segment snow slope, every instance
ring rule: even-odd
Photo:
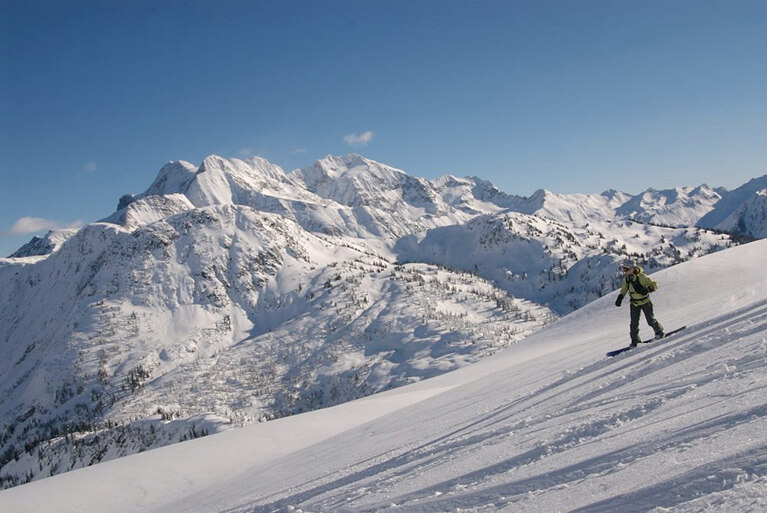
[[[765,511],[767,505],[767,279],[762,270],[767,241],[759,241],[686,262],[653,275],[662,287],[655,295],[656,313],[669,330],[686,323],[687,329],[675,337],[610,359],[604,353],[626,343],[628,309],[617,310],[609,296],[588,305],[495,356],[438,377],[342,405],[248,427],[112,461],[0,492],[0,511],[11,513],[59,511],[98,512],[354,512],[501,511],[676,512]]]
[[[104,222],[87,226],[49,257],[26,257],[37,262],[0,267],[0,400],[0,481],[12,485],[235,426],[331,405],[452,370],[520,340],[553,318],[548,308],[511,297],[478,278],[422,264],[397,265],[349,240],[315,236],[288,219],[241,206],[218,205],[185,211],[132,230]]]

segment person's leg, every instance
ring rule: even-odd
[[[647,322],[652,328],[654,330],[655,336],[659,338],[663,337],[664,331],[663,327],[655,317],[654,314],[654,308],[652,302],[647,302],[642,308],[645,318]]]
[[[632,305],[630,307],[630,333],[631,345],[634,346],[640,342],[639,333],[639,321],[642,308]]]

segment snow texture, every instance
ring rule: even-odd
[[[762,270],[767,241],[759,241],[686,262],[657,273],[656,313],[669,328],[685,324],[689,327],[674,338],[641,347],[617,358],[606,358],[604,353],[620,344],[627,329],[627,311],[613,307],[613,297],[605,297],[565,317],[515,345],[480,362],[443,375],[338,406],[247,427],[97,465],[0,492],[0,511],[15,513],[54,511],[102,512],[407,512],[488,511],[543,512],[760,512],[767,508],[767,313],[767,280]]]

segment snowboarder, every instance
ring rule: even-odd
[[[630,293],[630,334],[631,342],[630,347],[635,347],[641,340],[639,336],[639,324],[640,316],[643,312],[647,323],[654,329],[656,339],[664,338],[664,329],[654,316],[653,305],[648,294],[657,290],[658,286],[656,282],[643,273],[643,269],[631,260],[627,260],[621,266],[624,276],[622,287],[619,295],[615,303],[619,308],[626,293]]]

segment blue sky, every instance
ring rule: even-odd
[[[198,164],[208,153],[234,157],[260,155],[290,171],[329,154],[359,153],[427,179],[447,173],[485,177],[507,192],[526,195],[541,187],[558,192],[599,192],[612,187],[630,192],[704,183],[732,188],[767,172],[767,2],[757,1],[396,1],[91,1],[49,2],[0,0],[0,255],[6,255],[47,227],[92,222],[112,213],[121,194],[144,191],[165,161],[184,159]]]

